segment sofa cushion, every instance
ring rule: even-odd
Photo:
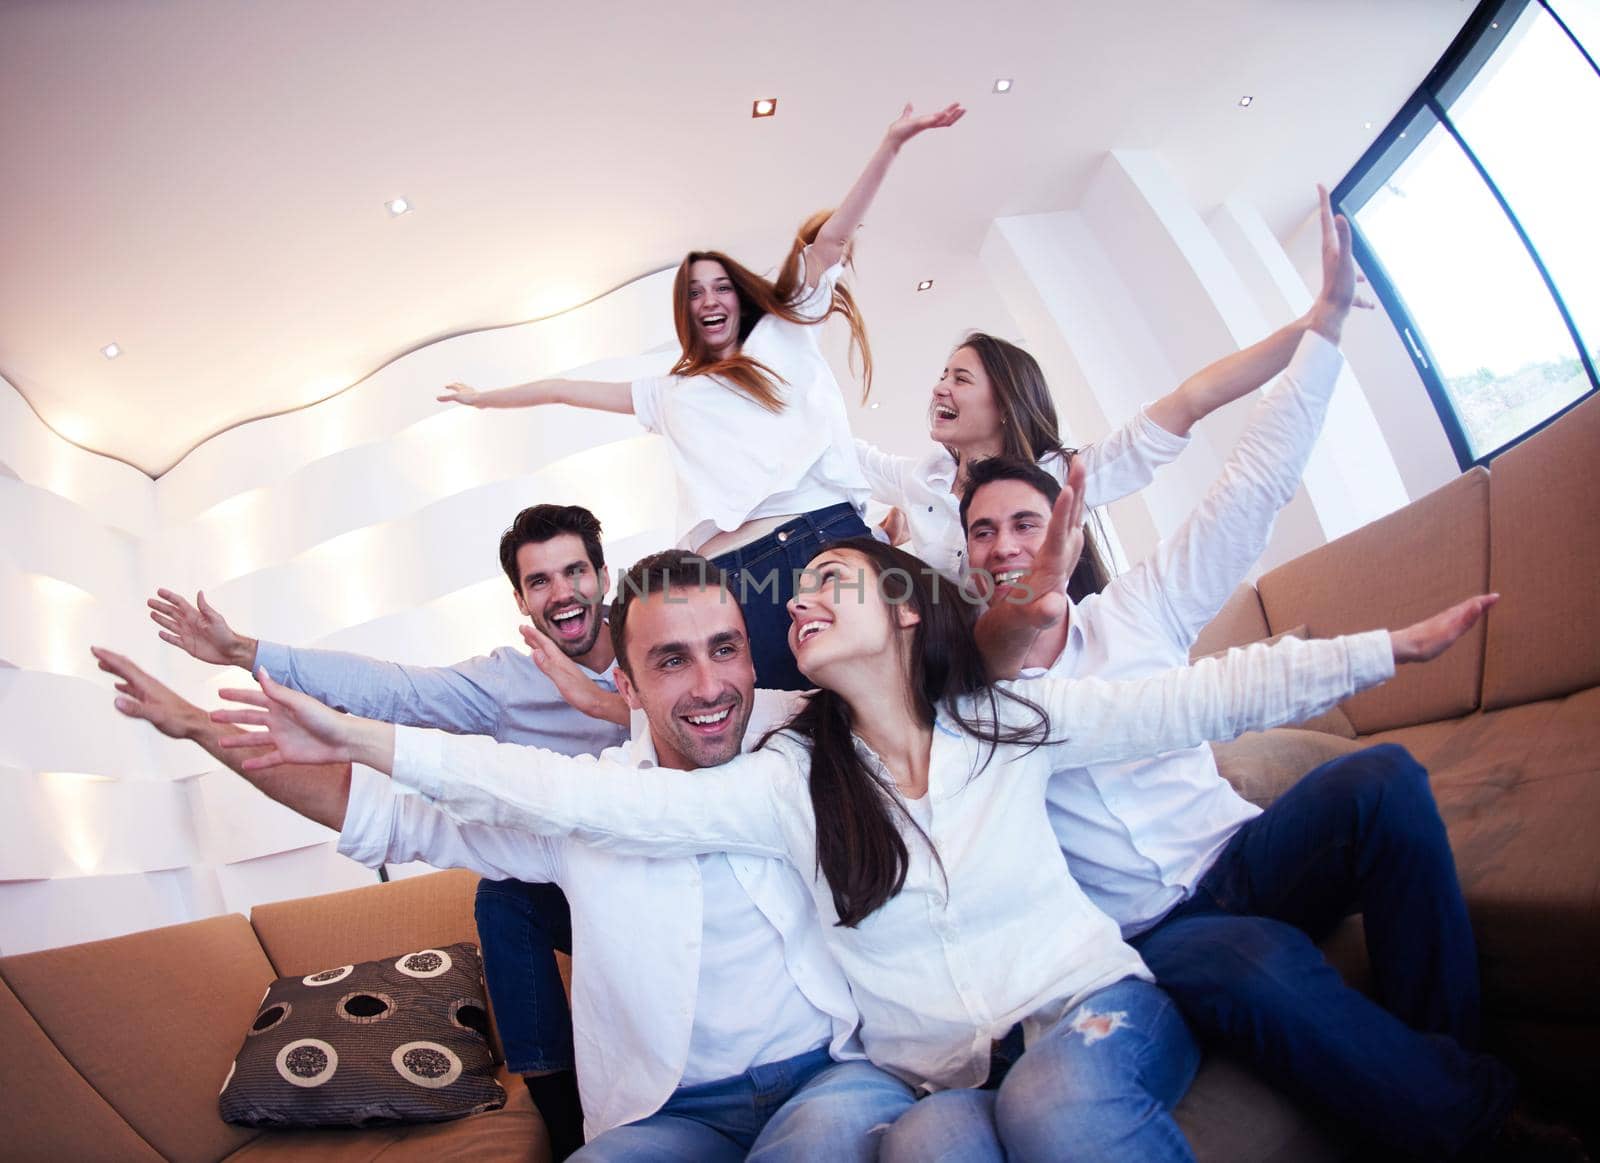
[[[267,1127],[351,1126],[447,1120],[503,1106],[506,1096],[495,1081],[481,962],[476,946],[458,943],[277,979],[264,995],[218,1098],[222,1118],[231,1123]]]
[[[1266,638],[1270,633],[1255,587],[1247,583],[1239,586],[1224,604],[1212,621],[1205,626],[1197,636],[1190,652],[1191,661]]]
[[[1264,809],[1308,772],[1326,762],[1365,748],[1369,744],[1320,731],[1301,728],[1277,728],[1262,732],[1252,732],[1225,743],[1213,743],[1211,747],[1220,773],[1240,795]]]
[[[1273,633],[1305,623],[1312,637],[1323,638],[1378,628],[1399,629],[1488,588],[1489,474],[1480,467],[1405,508],[1312,551],[1264,575],[1257,587]],[[1403,668],[1391,682],[1346,700],[1342,706],[1357,731],[1364,734],[1468,713],[1478,705],[1483,655],[1483,630],[1480,625],[1432,663]]]
[[[125,1160],[160,1163],[160,1156],[95,1091],[67,1061],[10,990],[0,982],[0,1092],[4,1096],[5,1156],[13,1159],[64,1160],[115,1163]]]
[[[217,1114],[216,1098],[239,1042],[273,973],[249,925],[242,916],[230,915],[83,944],[15,956],[0,962],[0,974],[71,1065],[162,1156],[177,1163],[210,1163],[243,1145],[259,1131],[226,1125]]]
[[[501,1070],[497,1079],[508,1095],[505,1107],[447,1123],[400,1125],[356,1131],[341,1129],[273,1131],[261,1135],[229,1158],[229,1163],[294,1163],[312,1157],[323,1163],[433,1163],[446,1159],[469,1159],[486,1163],[547,1163],[551,1159],[547,1132],[521,1080]]]
[[[1592,609],[1600,575],[1600,487],[1596,483],[1596,460],[1600,453],[1600,401],[1598,397],[1578,406],[1547,429],[1493,460],[1490,499],[1491,549],[1490,584],[1503,598],[1489,617],[1483,705],[1490,709],[1559,696],[1600,683],[1600,620]]]
[[[1595,821],[1600,820],[1600,777],[1595,770],[1600,749],[1600,687],[1567,697],[1476,714],[1449,725],[1449,732],[1422,739],[1434,792],[1449,833],[1480,949],[1486,1010],[1499,1016],[1548,1021],[1600,1019],[1600,998],[1593,985],[1600,977],[1600,846],[1594,842]],[[1374,738],[1405,740],[1406,731]]]
[[[1305,1112],[1247,1070],[1221,1056],[1212,1053],[1205,1058],[1191,1088],[1176,1108],[1175,1116],[1199,1163],[1315,1163],[1338,1160],[1346,1156],[1327,1132]]]

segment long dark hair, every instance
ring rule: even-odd
[[[833,542],[828,551],[850,551],[865,559],[885,600],[908,606],[920,616],[911,633],[906,674],[910,704],[921,726],[932,727],[939,712],[988,746],[972,775],[979,776],[1000,744],[1041,745],[1049,733],[1048,717],[1038,705],[992,684],[973,636],[974,609],[966,598],[922,560],[866,536]],[[896,820],[905,819],[924,840],[928,839],[892,792],[892,776],[873,770],[858,750],[853,736],[854,716],[844,697],[824,688],[812,694],[787,724],[777,729],[803,737],[811,746],[810,794],[816,823],[818,871],[827,879],[840,925],[854,927],[904,888],[910,854]],[[999,713],[1002,700],[1023,706],[1034,720],[1020,727],[1004,725]],[[977,705],[971,713],[963,712],[956,699],[974,695]]]

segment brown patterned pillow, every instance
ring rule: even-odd
[[[498,1082],[490,1044],[480,956],[475,946],[464,943],[275,981],[268,989],[220,1093],[219,1110],[225,1122],[257,1127],[366,1126],[384,1123],[441,1121],[503,1106],[507,1098]]]

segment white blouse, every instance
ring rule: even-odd
[[[937,445],[922,459],[889,454],[860,439],[855,441],[857,456],[874,500],[901,508],[908,522],[911,552],[952,580],[959,580],[965,565],[965,538],[959,517],[959,497],[951,492],[958,468],[955,458],[942,446]],[[1176,459],[1190,443],[1190,438],[1169,433],[1142,411],[1106,438],[1079,449],[1087,469],[1086,504],[1089,509],[1108,504],[1148,486],[1158,468]],[[1040,459],[1038,466],[1064,484],[1068,461],[1053,452]]]
[[[927,804],[942,871],[920,838],[907,834],[911,863],[903,890],[853,929],[842,927],[816,863],[816,825],[808,790],[809,750],[805,742],[785,734],[719,768],[688,772],[651,770],[412,728],[397,727],[394,777],[460,820],[563,836],[613,851],[662,856],[724,851],[787,858],[808,882],[827,945],[849,981],[862,1018],[861,1039],[870,1059],[913,1084],[933,1089],[979,1085],[988,1072],[990,1043],[1021,1020],[1030,1039],[1096,991],[1128,976],[1150,977],[1140,959],[1071,877],[1045,812],[1045,789],[1054,767],[1135,758],[1303,718],[1393,674],[1392,644],[1386,631],[1340,638],[1261,645],[1135,682],[1028,680],[1001,686],[1038,704],[1050,718],[1052,744],[1033,749],[1001,744],[986,769],[977,769],[988,749],[941,714],[933,736]],[[1001,698],[1002,719],[1027,723],[1023,710]]]
[[[740,352],[776,373],[783,410],[775,414],[720,379],[706,375],[649,377],[632,383],[633,412],[648,431],[665,437],[677,485],[678,546],[695,551],[719,532],[733,531],[756,518],[805,513],[847,501],[864,514],[870,491],[859,467],[841,389],[819,347],[817,324],[798,324],[769,313],[754,325]],[[793,304],[801,313],[820,322],[828,313],[835,284],[844,270],[842,261],[823,273]]]

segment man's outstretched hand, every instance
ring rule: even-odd
[[[236,665],[248,670],[253,668],[258,642],[233,631],[223,616],[209,604],[203,592],[198,592],[195,605],[190,603],[181,595],[168,589],[158,589],[156,597],[147,601],[151,619],[161,628],[158,634],[163,641],[176,646],[200,661],[221,665]]]
[[[97,660],[99,668],[118,679],[115,688],[119,693],[113,705],[124,716],[148,722],[163,734],[175,739],[194,739],[206,722],[205,713],[150,676],[125,656],[101,647],[91,647],[91,653]]]

